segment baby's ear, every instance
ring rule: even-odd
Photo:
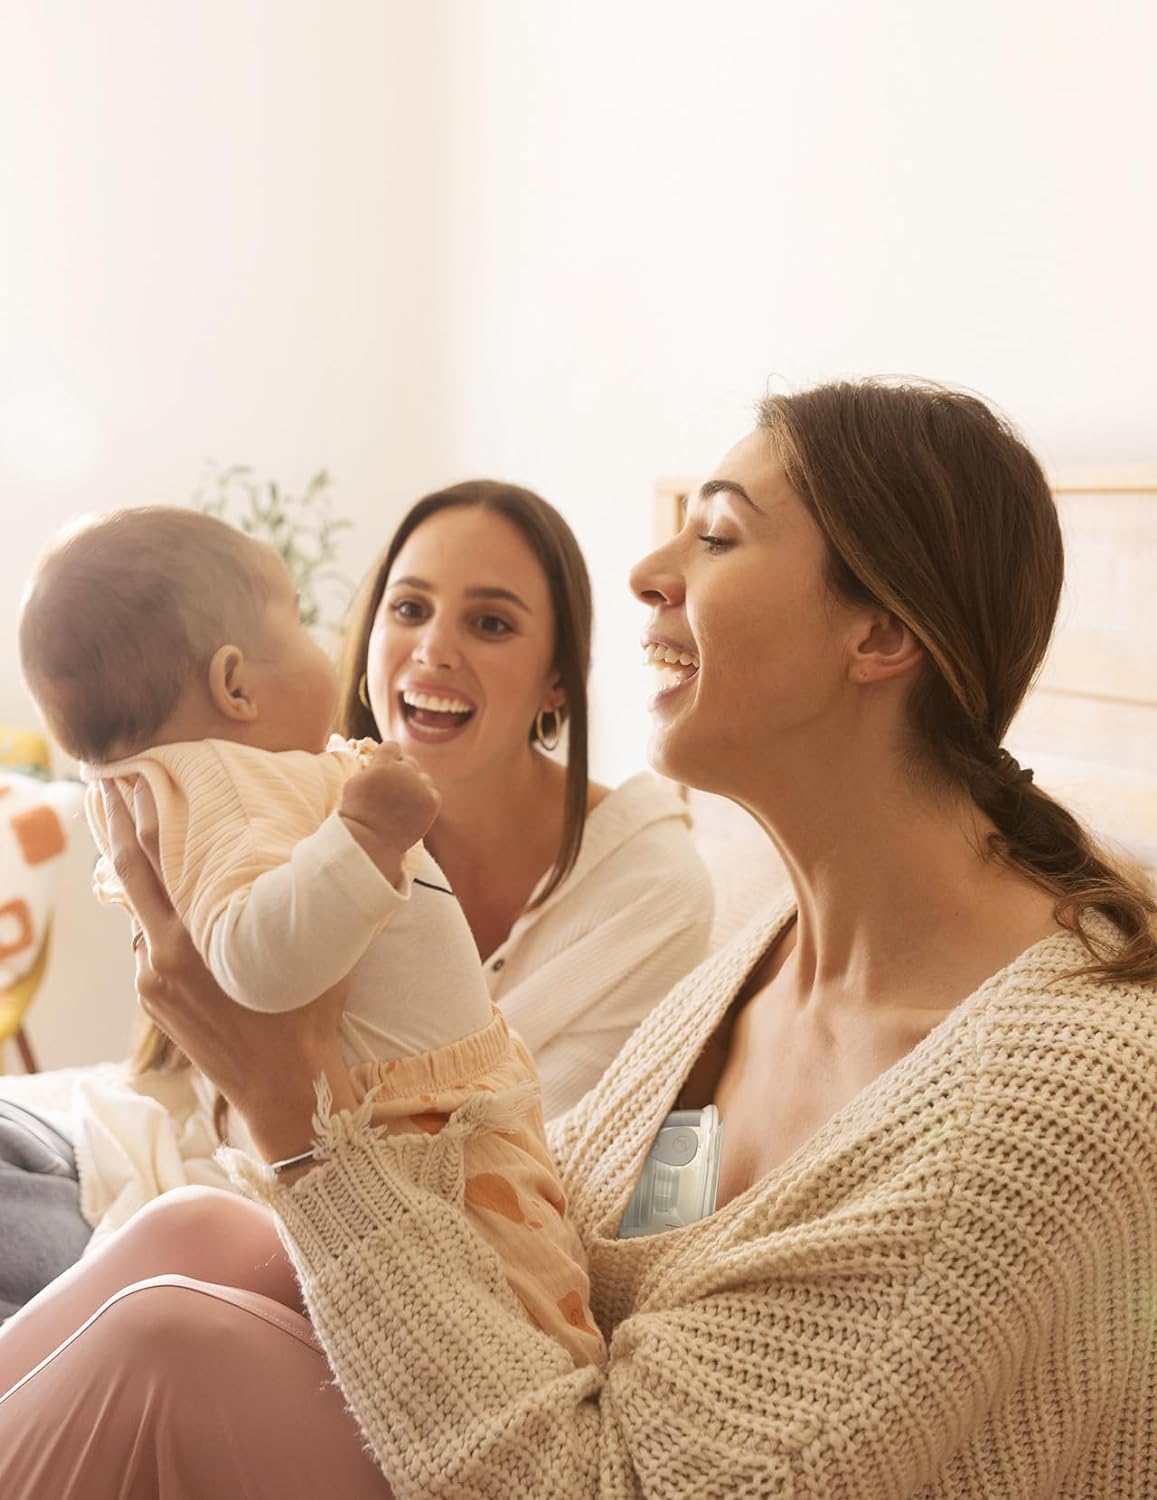
[[[250,676],[243,651],[235,645],[228,644],[218,648],[208,667],[207,684],[211,700],[218,712],[234,723],[250,723],[257,719],[257,705],[251,689]]]

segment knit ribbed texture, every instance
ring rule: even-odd
[[[615,1231],[651,1142],[702,1045],[788,912],[754,926],[684,982],[643,1024],[599,1088],[553,1131],[573,1221],[589,1251],[593,1308],[610,1346],[604,1366],[579,1370],[513,1308],[498,1259],[471,1229],[461,1207],[463,1138],[486,1127],[484,1112],[455,1120],[440,1136],[377,1138],[348,1117],[324,1125],[328,1162],[293,1188],[261,1187],[281,1216],[313,1317],[342,1386],[398,1497],[727,1497],[786,1495],[827,1500],[1047,1500],[1151,1500],[1157,1489],[1157,990],[1063,977],[1088,957],[1071,935],[1043,940],[971,995],[910,1054],[861,1093],[788,1162],[707,1220],[654,1237],[619,1241]]]
[[[345,784],[360,766],[365,747],[334,738],[324,753],[272,752],[221,740],[169,744],[148,750],[131,759],[98,769],[126,790],[137,777],[147,783],[155,803],[162,877],[174,906],[217,982],[235,1001],[251,1009],[275,1013],[303,1007],[349,975],[350,982],[341,1031],[347,1062],[369,1061],[442,1047],[487,1025],[492,1009],[474,940],[461,909],[447,894],[445,876],[419,844],[403,852],[397,886],[388,880],[350,831],[338,810]],[[103,899],[124,900],[109,863],[102,805],[93,788],[89,803],[97,841],[104,852],[96,880]]]
[[[363,1102],[356,1114],[331,1120],[324,1113],[315,1121],[321,1158],[343,1155],[342,1143],[373,1138],[373,1131],[387,1131],[384,1140],[419,1185],[452,1200],[494,1255],[514,1299],[503,1298],[503,1306],[517,1317],[520,1306],[531,1325],[566,1350],[574,1364],[602,1364],[606,1346],[591,1317],[585,1250],[569,1219],[543,1129],[540,1095],[530,1056],[496,1009],[488,1027],[439,1053],[356,1067],[352,1077]],[[236,1181],[258,1196],[267,1198],[277,1179],[237,1151],[222,1154]],[[341,1238],[356,1226],[368,1232],[369,1220],[325,1216],[320,1224],[327,1255],[340,1253]],[[296,1190],[303,1199],[314,1192],[316,1173],[302,1179]]]
[[[356,750],[335,739],[322,755],[296,751],[273,753],[225,740],[208,740],[155,747],[127,760],[87,770],[87,779],[112,779],[131,804],[133,783],[138,777],[148,785],[158,809],[161,871],[167,891],[200,952],[206,952],[210,929],[233,892],[250,885],[266,870],[289,860],[296,844],[317,829],[339,803],[342,789],[359,764]],[[104,900],[124,900],[108,859],[108,837],[101,800],[94,785],[85,807],[102,857],[97,871],[97,890]]]

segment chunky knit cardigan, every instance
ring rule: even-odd
[[[1148,1500],[1157,1495],[1157,989],[1065,977],[1088,957],[1072,935],[1047,937],[981,986],[899,1063],[880,1076],[787,1162],[706,1220],[652,1237],[618,1240],[616,1230],[650,1144],[698,1052],[788,913],[780,910],[690,975],[640,1028],[598,1088],[557,1125],[554,1141],[572,1216],[589,1253],[593,1309],[610,1348],[604,1365],[581,1368],[521,1315],[495,1258],[463,1216],[462,1140],[475,1130],[510,1127],[500,1099],[477,1095],[440,1135],[375,1137],[357,1114],[318,1120],[325,1163],[287,1189],[242,1157],[233,1167],[278,1212],[313,1318],[341,1386],[399,1500],[409,1497],[672,1497],[750,1497]]]

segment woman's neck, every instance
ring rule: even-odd
[[[947,1009],[1034,942],[1056,930],[1050,897],[1027,877],[985,853],[992,827],[969,799],[921,788],[885,766],[848,765],[837,775],[814,766],[781,782],[792,789],[790,799],[774,794],[748,804],[770,832],[786,864],[795,889],[799,914],[792,947],[792,982],[802,1001],[817,995],[836,1001]]]
[[[564,821],[565,770],[537,752],[531,751],[516,764],[503,767],[500,773],[466,780],[442,788],[443,803],[438,819],[424,842],[451,882],[484,957],[503,941],[544,873],[552,866],[560,848]]]
[[[505,848],[516,833],[523,842],[536,830],[556,848],[561,831],[565,781],[564,769],[532,749],[525,756],[490,773],[439,786],[443,801],[436,825],[426,839],[436,859],[439,848],[451,858],[457,850],[485,851]]]

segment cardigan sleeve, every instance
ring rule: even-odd
[[[868,1191],[861,1183],[822,1212],[776,1226],[776,1206],[757,1194],[740,1239],[707,1235],[701,1256],[679,1255],[675,1235],[706,1232],[712,1221],[666,1237],[664,1270],[641,1305],[614,1328],[605,1364],[581,1369],[512,1308],[497,1261],[463,1217],[462,1142],[502,1100],[480,1095],[436,1136],[373,1136],[362,1115],[319,1120],[323,1165],[287,1189],[243,1165],[246,1184],[278,1212],[314,1323],[342,1388],[396,1496],[676,1497],[753,1495],[907,1497],[959,1467],[952,1494],[984,1493],[985,1471],[968,1469],[968,1445],[981,1430],[1005,1420],[1010,1391],[1030,1389],[1023,1407],[1050,1424],[1043,1450],[1056,1465],[1111,1392],[1104,1371],[1129,1367],[1104,1316],[1105,1293],[1137,1301],[1156,1247],[1135,1228],[1152,1220],[1147,1197],[1157,1169],[1157,1126],[1132,1107],[1089,1110],[1099,1091],[1087,1075],[1073,1087],[1062,1068],[1026,1099],[1019,1075],[981,1077],[921,1106]],[[1052,1492],[1022,1430],[1010,1428],[1003,1442],[1030,1493]],[[1120,1069],[1110,1063],[1099,1080],[1121,1099]],[[824,1180],[841,1178],[838,1140]]]
[[[564,1173],[571,1154],[581,1134],[591,1099],[589,1092],[563,1114],[546,1121],[545,1132],[548,1147],[560,1173]]]

